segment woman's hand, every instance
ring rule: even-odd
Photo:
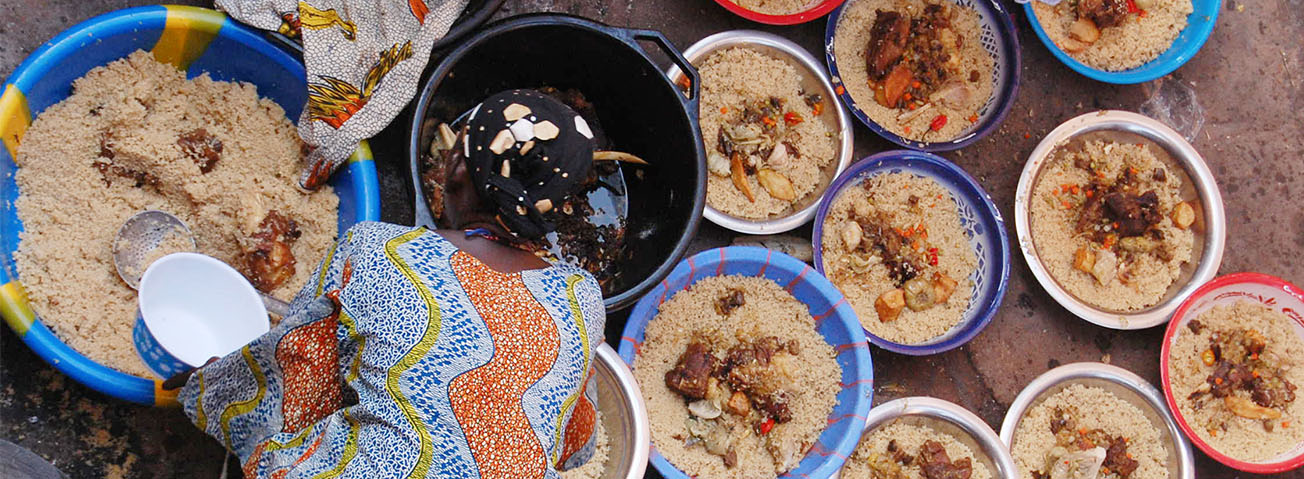
[[[161,386],[163,390],[175,390],[184,386],[193,373],[200,368],[192,368],[177,374],[165,380]],[[207,360],[202,367],[212,363],[221,358],[214,356]]]

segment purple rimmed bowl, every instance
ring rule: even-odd
[[[646,325],[656,316],[659,306],[676,293],[707,277],[726,275],[740,275],[765,278],[783,287],[799,301],[806,305],[815,319],[818,332],[837,352],[836,359],[842,371],[837,403],[828,418],[828,425],[796,467],[779,478],[830,478],[838,471],[857,444],[872,402],[873,369],[866,338],[857,318],[841,294],[830,282],[808,265],[783,253],[757,247],[725,247],[705,251],[681,261],[664,280],[636,303],[624,328],[618,354],[631,368],[635,368],[636,355],[643,342]],[[689,477],[656,451],[654,444],[649,461],[659,473],[670,479],[685,479]]]
[[[1002,216],[990,197],[972,177],[959,167],[934,154],[908,150],[895,150],[876,154],[863,159],[854,164],[835,180],[822,200],[815,216],[812,238],[815,268],[823,275],[824,271],[822,244],[824,225],[831,206],[844,189],[861,184],[865,179],[879,174],[904,172],[931,179],[950,192],[955,201],[962,228],[977,258],[978,266],[969,278],[974,286],[970,293],[970,303],[960,322],[942,335],[921,343],[911,344],[893,342],[865,331],[868,340],[875,345],[893,352],[911,355],[927,355],[939,353],[961,346],[977,335],[990,321],[998,309],[1005,292],[1010,271],[1009,242]]]
[[[1011,108],[1016,98],[1021,68],[1020,44],[1009,11],[1000,2],[992,0],[947,0],[956,5],[973,9],[978,13],[981,32],[978,39],[984,50],[995,62],[992,78],[993,94],[977,113],[978,120],[960,133],[957,137],[947,141],[933,142],[917,141],[905,138],[888,130],[868,117],[852,98],[844,85],[834,53],[834,41],[838,23],[844,10],[861,0],[848,0],[829,14],[825,32],[825,54],[833,87],[839,92],[837,96],[848,108],[853,116],[875,133],[892,142],[904,147],[931,152],[956,150],[975,142],[993,131],[1001,124]]]

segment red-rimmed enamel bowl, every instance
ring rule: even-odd
[[[766,14],[747,9],[730,0],[714,0],[721,6],[733,13],[748,20],[771,25],[793,25],[808,22],[822,17],[842,4],[844,0],[811,0],[809,9],[798,13],[785,15],[776,15]]]
[[[1291,449],[1267,461],[1251,462],[1235,459],[1221,453],[1196,435],[1179,409],[1170,383],[1169,366],[1170,349],[1177,334],[1186,331],[1186,323],[1214,307],[1247,300],[1266,306],[1291,318],[1296,335],[1304,340],[1304,290],[1280,278],[1265,274],[1248,272],[1231,274],[1219,277],[1199,287],[1176,310],[1167,328],[1161,350],[1160,367],[1162,386],[1165,400],[1179,427],[1192,443],[1210,457],[1223,464],[1242,471],[1261,474],[1273,474],[1292,470],[1304,465],[1304,440]]]

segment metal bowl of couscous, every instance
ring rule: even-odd
[[[609,345],[601,342],[594,352],[594,377],[597,389],[596,409],[601,415],[602,432],[597,441],[597,454],[606,459],[604,464],[581,465],[575,472],[568,471],[561,476],[566,479],[592,478],[611,479],[633,479],[643,477],[647,467],[650,444],[648,417],[641,393],[631,371]]]
[[[931,397],[908,397],[894,400],[875,407],[868,413],[861,441],[840,472],[840,477],[852,478],[867,477],[880,477],[881,473],[894,469],[903,473],[902,477],[923,476],[921,470],[925,463],[936,462],[937,457],[925,457],[931,441],[942,447],[951,466],[961,466],[960,461],[969,460],[967,477],[974,479],[1015,479],[1017,471],[1006,446],[988,424],[971,411],[948,401]]]
[[[1036,423],[1052,418],[1052,409],[1059,407],[1079,413],[1068,425],[1067,434],[1088,437],[1099,431],[1124,440],[1129,460],[1134,459],[1139,463],[1129,475],[1132,479],[1151,477],[1166,477],[1170,479],[1194,479],[1195,471],[1193,455],[1190,444],[1180,431],[1172,415],[1165,405],[1163,395],[1146,380],[1127,370],[1103,363],[1074,363],[1061,366],[1042,374],[1026,386],[1012,403],[1001,425],[1000,438],[1009,448],[1020,478],[1033,478],[1030,468],[1041,467],[1044,461],[1037,453],[1043,449],[1052,449],[1055,436],[1048,428],[1043,432],[1041,428],[1053,425]]]
[[[701,128],[708,155],[708,166],[722,157],[717,146],[720,132],[708,126],[725,121],[710,121],[712,117],[726,117],[741,114],[742,108],[721,106],[721,99],[738,95],[712,83],[729,83],[729,89],[772,90],[769,86],[782,85],[784,81],[766,77],[764,84],[756,84],[763,76],[750,66],[745,69],[747,81],[711,81],[727,76],[729,69],[705,67],[704,63],[722,64],[744,60],[777,63],[799,75],[797,83],[809,103],[787,102],[801,116],[789,117],[786,113],[780,125],[801,117],[796,126],[808,132],[798,143],[803,146],[822,139],[808,133],[817,127],[823,130],[828,143],[819,147],[829,155],[816,171],[792,177],[797,189],[797,197],[789,201],[778,200],[770,195],[758,179],[743,179],[755,192],[750,201],[734,190],[728,164],[708,169],[707,199],[703,216],[717,225],[745,234],[777,234],[795,229],[813,218],[820,200],[832,182],[853,160],[853,135],[851,118],[836,96],[822,65],[814,56],[793,42],[774,34],[748,30],[736,30],[718,33],[700,40],[684,51],[684,57],[698,68],[702,78]],[[667,75],[682,86],[683,73],[673,66]],[[756,167],[764,169],[770,165],[767,158]],[[807,180],[809,191],[803,192],[802,180]],[[807,160],[807,155],[799,154],[800,160]]]
[[[1094,324],[1114,329],[1143,329],[1166,323],[1179,304],[1202,284],[1213,278],[1220,266],[1225,243],[1225,216],[1222,199],[1212,174],[1199,153],[1180,134],[1156,120],[1131,112],[1107,110],[1084,114],[1069,120],[1050,132],[1032,152],[1024,168],[1015,195],[1015,222],[1019,247],[1034,276],[1050,296],[1071,313]],[[1177,260],[1169,256],[1167,270],[1126,269],[1132,253],[1117,256],[1092,253],[1092,259],[1107,256],[1116,263],[1108,274],[1088,274],[1096,265],[1050,235],[1038,232],[1038,214],[1046,210],[1035,202],[1064,201],[1067,221],[1084,221],[1069,207],[1085,207],[1092,197],[1087,184],[1061,184],[1048,173],[1069,164],[1068,157],[1085,151],[1093,155],[1089,167],[1096,168],[1095,163],[1111,161],[1109,156],[1142,155],[1164,166],[1153,173],[1130,171],[1140,184],[1162,178],[1172,189],[1170,201],[1186,202],[1189,212],[1179,225],[1184,236]],[[1176,218],[1177,206],[1158,219],[1164,231],[1149,233],[1163,241],[1180,231],[1169,226],[1170,218]],[[1120,228],[1111,242],[1106,231],[1104,249],[1109,249],[1128,234]],[[1086,233],[1064,227],[1066,234],[1073,234],[1073,242]],[[1092,143],[1106,144],[1103,154],[1090,148]],[[1043,183],[1059,190],[1043,191]],[[1144,289],[1149,297],[1141,297]]]

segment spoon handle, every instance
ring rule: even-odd
[[[290,305],[287,303],[261,292],[259,294],[267,311],[284,319],[289,313]]]

